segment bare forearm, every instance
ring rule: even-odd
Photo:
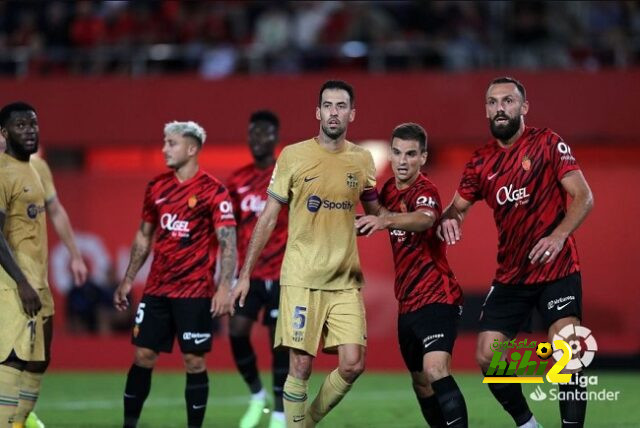
[[[551,234],[561,236],[566,239],[569,235],[577,229],[584,220],[593,207],[593,197],[590,192],[584,194],[576,195],[569,205],[566,216]]]
[[[150,252],[151,240],[138,233],[133,243],[131,251],[130,260],[125,275],[125,280],[133,282],[138,272],[146,260]]]
[[[412,232],[422,232],[432,227],[435,222],[435,216],[431,212],[421,211],[416,211],[409,213],[390,213],[383,216],[385,228],[390,229],[397,229]]]
[[[61,206],[56,213],[50,217],[55,230],[73,258],[81,257],[74,238],[73,232],[68,215],[64,209]]]
[[[261,215],[257,222],[251,237],[246,257],[241,271],[239,275],[241,277],[249,278],[261,253],[269,239],[277,223],[277,217],[269,218],[265,215]]]
[[[216,231],[218,240],[220,247],[220,286],[226,287],[230,288],[232,281],[237,260],[236,239],[236,232],[234,227],[221,227]]]

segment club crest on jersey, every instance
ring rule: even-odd
[[[531,167],[531,159],[526,155],[524,155],[522,159],[522,166],[525,171],[529,171]]]
[[[353,188],[353,189],[357,188],[358,184],[358,180],[355,174],[347,172],[346,175],[347,176],[346,183],[349,188]]]
[[[196,195],[194,193],[188,200],[187,204],[189,208],[193,209],[197,204],[198,200]]]

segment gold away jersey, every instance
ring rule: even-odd
[[[48,288],[47,271],[47,237],[45,211],[45,188],[40,176],[31,162],[22,162],[4,153],[0,153],[0,209],[5,215],[5,221],[3,233],[19,266],[32,286],[36,289]],[[0,289],[16,289],[16,284],[4,270],[0,268]]]
[[[39,175],[44,189],[45,195],[45,202],[48,203],[52,201],[56,196],[56,192],[51,171],[48,165],[45,160],[40,157],[36,155],[31,155],[30,160],[31,164]]]
[[[341,152],[330,152],[322,148],[315,138],[285,147],[279,156],[268,191],[269,195],[281,202],[289,205],[288,239],[280,277],[281,284],[315,289],[336,290],[358,288],[363,285],[363,277],[359,261],[354,223],[356,206],[360,199],[369,200],[375,188],[375,169],[371,153],[347,141]]]

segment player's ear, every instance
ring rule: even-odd
[[[355,108],[351,109],[349,118],[349,122],[353,122],[355,118],[356,112]]]
[[[529,103],[528,101],[524,101],[521,107],[521,113],[523,116],[527,114],[529,109]]]
[[[316,107],[316,118],[317,120],[321,120],[320,109],[320,107]]]
[[[424,166],[427,160],[428,156],[428,152],[427,151],[423,151],[421,155],[421,166]]]

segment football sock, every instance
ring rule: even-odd
[[[308,380],[299,379],[289,375],[286,379],[284,386],[283,397],[284,408],[285,412],[286,422],[288,428],[303,427],[304,425],[308,386]]]
[[[533,415],[529,408],[522,391],[521,385],[516,383],[508,383],[504,384],[500,383],[489,383],[488,385],[491,392],[498,401],[503,407],[512,417],[516,425],[519,426],[524,424],[531,419]]]
[[[446,426],[450,428],[455,427],[468,427],[468,418],[466,404],[463,396],[458,386],[453,377],[450,375],[431,383],[431,385],[439,402],[443,417],[446,423]]]
[[[426,421],[430,427],[434,428],[445,427],[445,422],[444,417],[442,413],[438,399],[435,394],[428,397],[417,397],[422,413]]]
[[[133,364],[128,372],[124,395],[124,428],[135,428],[141,413],[143,405],[150,391],[151,381],[152,369],[143,367]]]
[[[523,424],[518,426],[517,428],[538,428],[538,424],[534,416],[532,415],[530,419],[525,423]]]
[[[262,389],[262,385],[258,373],[256,362],[256,356],[252,347],[248,336],[230,336],[230,340],[233,357],[237,367],[242,377],[249,387],[251,392],[255,394]]]
[[[579,380],[583,373],[573,373],[571,383],[567,384],[558,384],[560,396],[565,399],[559,400],[560,413],[562,418],[562,427],[580,428],[584,426],[587,403],[587,401],[579,399],[582,396],[586,395],[586,385],[581,387]]]
[[[209,392],[209,384],[207,370],[199,373],[187,373],[186,378],[185,399],[187,408],[188,426],[190,428],[201,428],[205,414]]]
[[[12,367],[6,365],[0,364],[0,428],[11,428],[12,423],[10,421],[12,420],[18,405],[21,375],[21,371]]]
[[[23,423],[26,419],[28,415],[34,408],[39,395],[41,382],[42,381],[43,373],[35,373],[24,370],[21,375],[18,406],[15,413],[14,422]]]
[[[284,411],[282,394],[283,396],[283,387],[287,377],[289,364],[289,355],[288,350],[273,350],[272,357],[273,392],[274,396],[274,411],[278,412],[282,412]]]
[[[315,423],[319,422],[331,409],[337,405],[351,388],[352,384],[346,382],[340,375],[337,368],[326,377],[317,395],[309,408],[308,414]]]

